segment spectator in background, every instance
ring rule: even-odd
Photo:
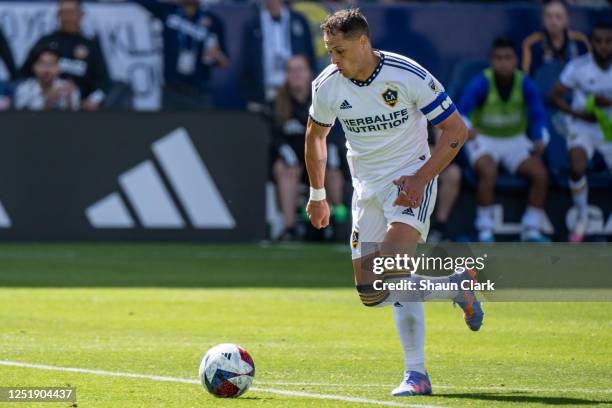
[[[296,221],[300,183],[305,182],[304,165],[305,133],[311,99],[311,82],[313,78],[313,73],[310,67],[308,58],[302,55],[297,55],[289,58],[286,64],[286,79],[278,92],[278,96],[274,104],[273,113],[272,173],[276,185],[285,228],[279,239],[284,240],[292,240],[297,238]],[[340,147],[328,138],[328,154],[326,178],[326,187],[329,194],[329,200],[335,215],[339,215],[348,213],[342,202],[344,178],[340,168]]]
[[[552,0],[545,3],[543,11],[543,20],[544,30],[529,35],[523,42],[522,46],[523,72],[533,78],[541,67],[553,63],[557,63],[561,66],[565,65],[568,61],[588,52],[589,46],[587,37],[583,34],[577,31],[573,31],[569,30],[569,21],[568,12],[562,0]]]
[[[282,0],[262,0],[258,13],[244,26],[243,40],[242,87],[244,91],[248,109],[252,111],[260,111],[268,103],[273,101],[279,88],[283,85],[285,78],[285,66],[291,56],[299,54],[305,55],[311,67],[315,67],[316,63],[310,31],[306,19],[300,14],[289,9]]]
[[[8,84],[8,82],[17,77],[17,71],[11,49],[1,29],[0,32],[0,58],[3,62],[8,74],[7,82],[0,82],[0,111],[3,110],[9,109],[11,104],[10,90]]]
[[[9,76],[9,80],[13,80],[18,76],[18,72],[15,64],[13,55],[9,45],[6,39],[2,30],[0,30],[0,59],[2,59]]]
[[[60,79],[59,76],[60,69],[59,65],[60,55],[55,49],[41,49],[37,55],[33,65],[34,77],[27,79],[19,84],[15,91],[14,107],[19,110],[22,109],[38,111],[61,110],[78,110],[80,103],[80,94],[78,89],[72,81]]]
[[[610,0],[568,0],[569,3],[573,5],[584,7],[602,8],[611,6],[612,1]]]
[[[226,67],[229,63],[225,49],[225,39],[223,23],[217,16],[208,10],[200,8],[199,0],[182,0],[177,4],[167,4],[154,0],[133,0],[149,11],[164,24],[164,75],[165,83],[163,95],[163,109],[179,110],[204,108],[210,105],[209,80],[213,67]]]
[[[521,221],[523,228],[521,240],[535,242],[548,240],[540,231],[540,224],[544,214],[544,206],[548,184],[547,172],[541,160],[541,155],[549,138],[546,123],[544,107],[537,90],[532,81],[516,68],[518,61],[513,42],[509,38],[501,37],[494,41],[490,58],[491,66],[471,81],[464,92],[458,106],[468,125],[470,139],[465,145],[470,163],[476,171],[478,177],[477,194],[477,215],[475,223],[479,241],[488,242],[494,241],[493,229],[494,225],[492,206],[494,202],[494,190],[500,161],[510,174],[516,174],[528,178],[531,183],[529,191],[527,207]],[[534,142],[527,137],[527,133],[531,135]]]
[[[552,90],[551,101],[562,111],[570,115],[570,122],[568,128],[568,144],[571,170],[569,183],[574,203],[578,210],[578,216],[569,237],[570,242],[579,242],[583,240],[588,226],[588,186],[585,174],[588,163],[593,157],[595,151],[599,151],[603,156],[609,169],[612,169],[612,26],[608,23],[600,23],[594,27],[592,35],[592,54],[585,55],[570,62],[563,71],[559,81]],[[573,99],[570,107],[564,96],[567,90],[573,90]]]
[[[88,111],[95,111],[100,109],[110,86],[110,80],[106,63],[97,37],[90,39],[81,34],[81,24],[82,14],[80,0],[59,0],[58,5],[59,30],[43,37],[32,47],[21,70],[21,77],[30,77],[34,74],[33,69],[34,64],[43,49],[53,49],[57,51],[60,57],[59,62],[60,77],[74,82],[78,88],[83,98],[81,108]]]

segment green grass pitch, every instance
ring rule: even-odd
[[[0,386],[76,386],[79,407],[371,407],[389,404],[436,407],[577,406],[612,406],[612,303],[485,303],[486,319],[481,332],[471,333],[464,324],[460,308],[453,308],[449,301],[426,304],[426,363],[433,385],[434,397],[392,398],[388,393],[401,380],[402,356],[389,308],[363,308],[353,288],[349,255],[345,246],[169,245],[99,244],[50,245],[2,244],[0,254]],[[257,370],[254,388],[236,400],[215,399],[195,383],[200,360],[208,348],[224,341],[244,346],[254,358]],[[96,373],[13,366],[8,362],[105,371]],[[68,403],[0,403],[6,407],[72,406]],[[112,376],[116,373],[140,374],[145,377]],[[145,376],[173,377],[163,381]]]

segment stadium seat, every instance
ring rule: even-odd
[[[564,185],[569,166],[567,152],[567,147],[565,139],[565,126],[559,111],[548,103],[548,97],[554,85],[558,79],[563,69],[563,64],[557,62],[553,62],[545,65],[536,71],[533,80],[545,104],[546,110],[547,120],[550,136],[550,141],[544,154],[544,160],[548,168],[553,183],[559,186]]]
[[[543,66],[536,71],[533,77],[533,81],[534,81],[543,100],[546,102],[552,88],[558,79],[564,67],[564,65],[559,62],[552,62],[548,64]]]
[[[488,60],[480,58],[466,58],[457,64],[454,68],[448,81],[449,85],[446,93],[456,102],[458,102],[462,92],[472,78],[489,66]]]

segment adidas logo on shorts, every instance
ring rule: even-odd
[[[413,212],[412,208],[407,208],[401,212],[403,213],[401,214],[408,215],[414,216],[414,212]]]
[[[340,109],[351,109],[352,107],[350,103],[346,100],[344,100],[340,106]]]

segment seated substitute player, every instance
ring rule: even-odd
[[[500,36],[493,43],[490,59],[491,67],[477,76],[469,83],[460,100],[458,107],[470,129],[470,139],[466,144],[466,149],[470,163],[478,174],[477,195],[478,206],[475,224],[478,231],[478,240],[482,242],[494,242],[493,228],[494,224],[492,206],[494,199],[494,190],[497,177],[498,163],[502,164],[508,172],[528,178],[531,182],[526,210],[521,220],[522,228],[521,240],[531,242],[544,242],[549,240],[540,232],[540,223],[544,213],[544,207],[548,182],[548,175],[541,159],[541,155],[549,138],[544,107],[538,92],[532,81],[517,69],[517,57],[512,40]],[[527,137],[528,132],[534,141]]]
[[[571,171],[569,183],[574,203],[578,210],[577,220],[568,240],[581,243],[588,225],[588,185],[585,173],[588,162],[598,150],[603,156],[609,169],[612,169],[612,130],[609,125],[612,118],[612,26],[608,23],[599,23],[593,28],[591,43],[593,53],[584,55],[572,61],[566,66],[552,92],[551,100],[562,111],[570,115],[570,121],[568,127],[568,145]],[[573,99],[570,107],[564,97],[567,90],[573,90]],[[598,110],[603,115],[597,115]]]
[[[326,18],[322,25],[325,45],[333,62],[312,83],[313,98],[306,133],[305,159],[311,187],[307,211],[314,228],[323,228],[328,225],[330,213],[324,187],[327,156],[326,138],[337,117],[341,123],[347,139],[347,154],[354,190],[352,207],[353,229],[351,246],[356,288],[365,306],[393,304],[394,319],[404,353],[405,373],[403,381],[391,394],[397,396],[431,394],[431,385],[424,366],[424,310],[422,301],[435,297],[452,299],[464,309],[466,323],[474,331],[480,328],[483,318],[483,311],[473,291],[422,292],[412,301],[404,301],[407,293],[399,291],[378,290],[365,267],[372,256],[365,243],[382,243],[383,250],[413,256],[416,244],[426,240],[429,228],[429,220],[436,198],[436,177],[455,156],[467,137],[466,127],[452,102],[440,84],[429,72],[412,60],[401,55],[372,49],[367,20],[358,9],[339,10]],[[428,278],[417,275],[404,274],[401,279],[417,283],[425,279],[457,283],[474,279],[471,270],[440,278]],[[427,120],[443,131],[432,155],[427,142]],[[393,278],[398,278],[396,271],[390,271]]]

